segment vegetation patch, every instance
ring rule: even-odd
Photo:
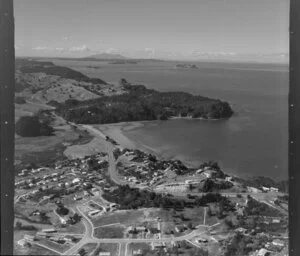
[[[124,236],[124,232],[125,228],[121,226],[117,225],[113,225],[109,226],[101,227],[95,229],[94,233],[95,237],[100,238],[123,238]]]

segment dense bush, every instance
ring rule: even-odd
[[[182,92],[160,92],[148,89],[141,85],[131,85],[125,79],[120,82],[127,93],[119,95],[108,96],[104,96],[99,99],[95,99],[78,102],[68,101],[58,107],[56,112],[69,121],[80,123],[113,123],[129,121],[155,120],[160,119],[164,120],[172,116],[189,115],[195,118],[199,117],[207,119],[229,118],[233,113],[228,103],[200,96],[194,96],[190,94]]]
[[[156,207],[166,208],[183,209],[187,203],[183,200],[175,199],[151,192],[144,190],[140,190],[136,188],[131,188],[127,185],[123,186],[120,186],[112,192],[105,192],[103,196],[109,201],[115,202],[115,203],[119,204],[121,209],[136,209],[140,207],[145,207],[147,208]]]
[[[210,179],[206,179],[204,183],[202,188],[199,189],[199,191],[204,192],[211,192],[218,191],[222,189],[228,189],[232,187],[234,185],[230,182],[226,181],[215,182],[214,180]]]
[[[56,209],[56,212],[60,215],[67,215],[69,212],[69,210],[65,207],[61,205]]]
[[[49,124],[48,122],[40,122],[39,117],[37,116],[23,116],[16,122],[15,131],[17,134],[23,137],[47,136],[49,136],[53,134],[54,130]]]
[[[15,98],[15,103],[18,104],[25,104],[26,102],[25,98],[20,96],[16,97]]]
[[[248,201],[247,205],[245,209],[245,213],[248,215],[256,215],[273,216],[281,216],[280,212],[277,210],[264,203],[262,203],[252,198],[249,198]]]

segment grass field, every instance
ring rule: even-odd
[[[47,239],[40,238],[38,242],[39,243],[48,247],[51,248],[55,249],[55,250],[60,252],[62,253],[70,248],[70,245],[68,244],[59,244],[55,242],[53,242]]]
[[[31,247],[27,248],[23,248],[17,245],[15,245],[13,255],[51,255],[53,256],[60,255],[43,247],[41,247],[37,245],[32,245]]]
[[[119,254],[119,244],[115,243],[100,243],[100,244],[97,248],[92,255],[93,256],[98,256],[99,254],[99,252],[110,252],[111,254],[111,256],[118,256]]]
[[[63,228],[58,232],[68,233],[83,234],[85,232],[85,228],[83,223],[81,222],[79,222],[74,225],[69,225],[65,228]]]
[[[87,253],[84,255],[89,255],[97,248],[98,244],[96,243],[87,243],[89,244],[85,244],[82,248],[81,246],[80,250],[82,249]]]
[[[137,223],[145,221],[146,220],[142,217],[144,216],[143,211],[139,210],[134,210],[136,211],[120,211],[106,215],[100,216],[100,217],[96,219],[92,219],[92,221],[95,227],[116,223],[120,223],[126,225],[132,225],[133,223]]]
[[[87,133],[78,130],[74,130],[67,126],[62,129],[56,130],[55,135],[51,136],[25,137],[16,136],[15,141],[15,160],[16,164],[23,164],[34,163],[38,165],[42,165],[51,164],[56,161],[65,157],[64,152],[67,147],[64,143],[77,144],[75,145],[89,143],[93,137]]]
[[[133,256],[133,251],[136,251],[140,249],[143,251],[146,250],[146,251],[150,251],[151,249],[151,244],[149,243],[130,243],[129,245],[128,243],[127,255],[129,256]]]
[[[94,236],[98,238],[123,238],[124,236],[124,234],[125,228],[121,226],[117,225],[111,225],[113,226],[108,226],[104,227],[96,228],[94,232]]]

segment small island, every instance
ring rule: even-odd
[[[198,67],[194,64],[178,64],[177,63],[176,68],[185,69],[198,69]]]

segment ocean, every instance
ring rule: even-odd
[[[176,64],[183,62],[159,61],[149,61],[136,64],[109,64],[108,62],[57,60],[54,64],[68,66],[93,77],[98,77],[115,84],[122,77],[135,84],[143,84],[150,88],[162,91],[183,91],[228,101],[235,112],[234,116],[227,120],[212,121],[200,120],[175,120],[147,122],[141,127],[125,131],[125,135],[130,139],[140,144],[156,149],[164,158],[176,158],[198,167],[204,161],[212,160],[219,162],[225,172],[244,177],[255,176],[267,176],[278,180],[287,179],[288,175],[288,87],[289,77],[287,65],[243,63],[215,63],[203,62],[195,63],[200,69],[175,69]],[[99,68],[91,68],[86,66],[94,66]]]

